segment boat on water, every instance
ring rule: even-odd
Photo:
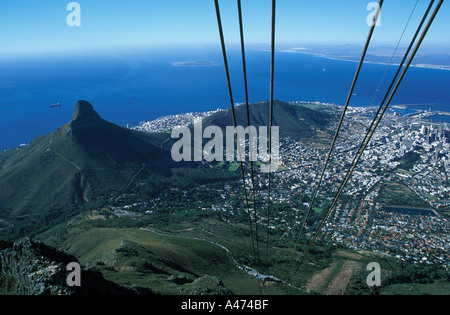
[[[52,104],[48,107],[54,108],[52,107],[59,107],[63,105],[60,103],[54,103],[56,104]]]

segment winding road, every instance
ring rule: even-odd
[[[277,278],[271,275],[264,275],[260,273],[255,269],[251,267],[239,264],[233,256],[231,251],[226,247],[220,244],[206,239],[194,237],[168,234],[148,228],[141,228],[139,229],[144,230],[159,236],[168,237],[172,237],[193,240],[205,242],[221,248],[222,249],[227,252],[231,259],[233,261],[237,268],[258,279],[265,281],[265,282],[278,283],[288,287],[296,289],[304,293],[310,293],[308,291],[295,286],[283,280]]]

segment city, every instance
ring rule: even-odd
[[[332,212],[321,232],[320,236],[354,250],[366,250],[402,259],[425,263],[436,263],[450,266],[450,224],[447,217],[450,203],[447,173],[450,166],[450,132],[446,123],[432,123],[421,118],[428,115],[424,112],[402,115],[397,112],[391,112],[386,114],[348,183],[337,205]],[[328,148],[322,148],[300,143],[283,136],[280,141],[281,168],[273,176],[271,199],[278,212],[273,212],[269,227],[286,237],[295,237],[303,223],[302,212],[310,206],[309,200],[318,182]],[[334,195],[343,179],[367,128],[370,124],[374,110],[369,108],[351,107],[332,157],[332,161],[325,172],[314,210],[316,221],[306,226],[307,236],[311,236],[315,231],[322,209],[327,210]],[[221,198],[198,202],[190,207],[206,212],[218,212],[228,219],[247,212],[243,203],[237,203],[234,199],[242,194],[242,181],[234,180],[217,191]],[[176,126],[191,124],[196,116],[202,118],[212,113],[176,115],[141,124],[135,129],[165,132]],[[397,204],[380,197],[380,191],[387,188],[387,183],[406,190],[414,196],[412,204]],[[174,207],[172,195],[167,202],[158,198],[145,203],[124,206],[125,210],[144,209],[149,213],[165,207]],[[267,198],[267,174],[257,172],[255,177],[256,199],[262,206]],[[181,194],[183,203],[198,199],[188,195],[186,191],[172,191],[168,194]],[[266,226],[266,218],[263,211],[258,211],[258,224]],[[313,104],[333,110],[340,110],[337,106],[330,104]],[[405,206],[403,210],[393,212],[385,206]],[[247,164],[247,187],[252,187],[249,168]],[[211,187],[201,186],[196,191],[210,192]],[[431,210],[427,212],[420,212],[421,207]],[[411,155],[413,160],[405,159]]]

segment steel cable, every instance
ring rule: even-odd
[[[271,199],[272,163],[272,138],[273,118],[274,96],[274,82],[275,72],[274,68],[275,60],[275,34],[276,12],[276,0],[272,0],[272,12],[271,35],[271,62],[270,71],[271,75],[270,80],[270,110],[269,114],[270,118],[269,125],[269,162],[268,183],[267,218],[266,246],[266,261],[268,261],[269,243],[270,216]]]
[[[252,145],[251,122],[250,117],[249,98],[248,87],[247,74],[246,57],[245,50],[244,29],[243,24],[242,11],[241,0],[237,0],[238,10],[239,24],[241,45],[241,49],[243,69],[244,84],[245,96],[247,115],[247,122],[249,129],[249,156],[251,172],[253,195],[254,221],[255,227],[256,241],[257,261],[259,261],[259,243],[258,222],[256,206],[256,191],[255,187],[254,166],[253,154]]]
[[[394,78],[390,88],[386,94],[383,102],[389,97],[386,103],[384,104],[383,109],[374,126],[366,140],[361,151],[351,169],[347,174],[345,180],[342,184],[338,192],[314,236],[312,241],[303,255],[301,260],[291,277],[293,277],[304,260],[309,251],[314,244],[329,215],[334,207],[342,191],[364,152],[373,135],[377,128],[400,85],[416,54],[422,43],[444,0],[440,0],[428,22],[408,61],[396,83],[395,81],[400,71],[401,70],[409,52],[413,45],[429,13],[434,2],[434,0],[432,0],[411,42],[410,46],[405,54],[404,59],[398,70],[397,74]],[[392,87],[395,83],[393,90]],[[390,94],[388,93],[392,89]]]
[[[379,0],[379,9],[374,18],[374,21],[371,27],[367,38],[365,44],[362,55],[359,62],[358,66],[351,85],[346,102],[341,115],[339,123],[328,154],[322,171],[317,185],[314,191],[313,196],[306,215],[299,235],[295,246],[294,247],[294,252],[297,248],[303,234],[308,219],[309,219],[311,212],[325,173],[327,168],[333,151],[339,134],[342,127],[346,112],[359,76],[369,46],[376,26],[376,22],[379,16],[380,11],[382,7],[384,0]],[[292,254],[291,260],[292,262],[295,253]]]
[[[235,109],[230,76],[228,64],[228,59],[226,51],[226,47],[225,42],[219,5],[218,0],[215,0],[215,6],[218,25],[221,45],[225,69],[228,88],[228,92],[231,105],[234,127],[234,134],[236,134],[237,126],[237,122]],[[250,231],[252,242],[254,257],[257,257],[252,222],[251,217],[247,190],[243,162],[240,150],[240,146],[238,142],[237,148],[240,161],[240,166],[244,189],[245,201],[246,202],[248,218]]]

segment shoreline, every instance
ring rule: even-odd
[[[155,123],[166,122],[171,120],[186,119],[191,124],[195,118],[204,118],[218,111],[224,111],[229,109],[227,108],[218,108],[214,110],[200,112],[198,111],[167,115],[161,116],[152,120],[142,121],[137,125],[129,126],[122,126],[128,129],[132,129],[145,132],[156,132],[167,131],[167,127],[157,130],[145,130],[145,127]],[[424,109],[411,109],[409,114],[403,113],[403,115],[421,115],[426,114],[426,116],[419,119],[423,119],[429,116],[450,116],[450,111],[435,110],[430,112]],[[343,105],[329,102],[298,100],[294,101],[285,101],[292,105],[307,105],[324,106],[334,108],[339,107],[343,107]],[[15,149],[19,149],[28,145],[30,143],[22,143],[16,146],[5,149],[1,149],[0,153]],[[390,105],[390,110],[397,109],[397,113],[400,106],[408,106],[408,104],[397,104],[393,105]],[[370,110],[369,106],[349,106],[349,108],[356,109],[365,109]],[[430,120],[429,123],[450,124],[450,117],[448,121],[436,121]],[[236,106],[243,105],[243,103],[236,103]],[[428,104],[424,104],[423,106],[428,106]],[[401,108],[399,109],[406,110]]]
[[[217,110],[200,112],[188,112],[179,114],[162,116],[149,121],[143,121],[138,125],[128,127],[131,129],[146,132],[165,132],[169,131],[176,126],[187,126],[195,121],[195,119],[203,119],[219,111],[225,111],[229,108],[217,108]],[[430,112],[422,109],[413,109],[408,113],[402,113],[402,116],[411,115],[418,115],[417,120],[428,120],[427,117],[432,116],[450,116],[450,112],[447,112],[439,110]],[[327,103],[316,101],[307,101],[299,100],[285,102],[295,106],[308,106],[308,105],[329,107],[336,110],[343,107],[343,105],[327,102]],[[349,106],[349,109],[354,110],[360,110],[364,111],[369,110],[374,110],[375,106],[370,107],[368,106]],[[389,109],[398,111],[398,106],[409,106],[400,104],[401,105],[391,105]],[[442,124],[450,122],[431,121],[428,122],[430,123]],[[235,106],[246,105],[242,103],[236,103]],[[428,104],[423,105],[428,107]]]
[[[335,57],[326,55],[322,53],[308,52],[303,50],[289,49],[284,49],[279,52],[299,54],[311,55],[318,58],[322,58],[339,61],[344,61],[358,63],[358,60],[348,59],[341,57]],[[426,64],[420,63],[422,64],[411,64],[410,67],[419,68],[425,69],[436,70],[450,71],[450,65],[444,65]],[[370,64],[383,65],[399,66],[399,63],[392,63],[390,64],[386,62],[382,62],[370,61],[365,60],[364,63]]]
[[[209,61],[179,61],[177,62],[172,62],[172,66],[175,67],[205,67],[218,66],[219,64],[215,62]]]

